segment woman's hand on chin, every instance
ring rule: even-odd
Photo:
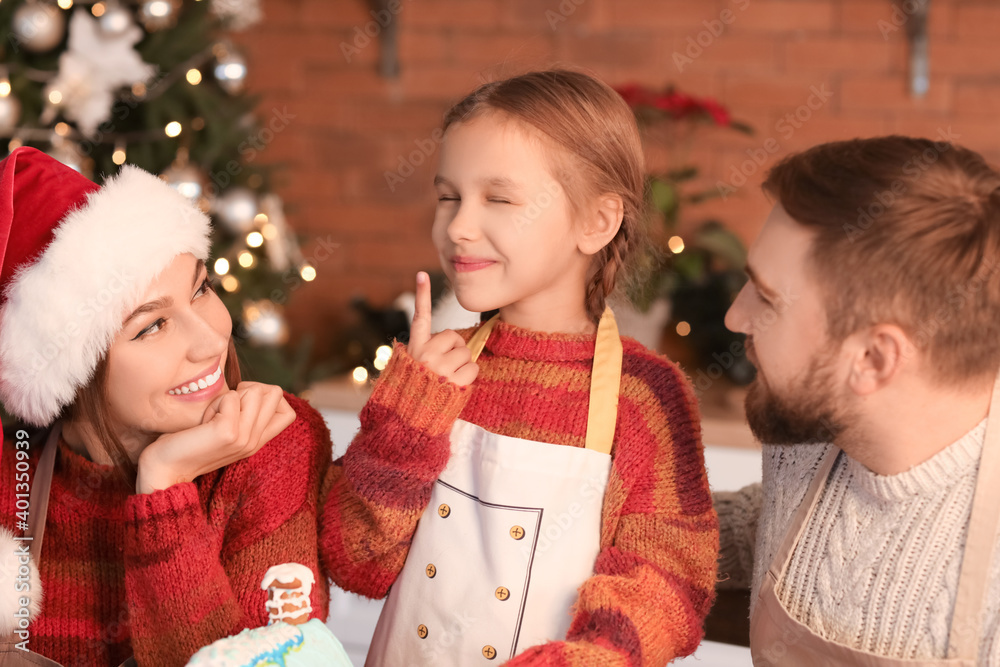
[[[136,490],[138,494],[151,493],[179,483],[189,482],[199,476],[251,456],[294,421],[295,412],[284,398],[280,387],[252,382],[241,382],[235,390],[230,390],[217,397],[207,408],[200,425],[179,432],[162,435],[143,450],[139,457]]]

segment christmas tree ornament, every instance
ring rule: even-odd
[[[205,189],[206,177],[202,170],[188,162],[186,150],[182,150],[175,161],[161,176],[169,185],[196,205],[201,205]]]
[[[249,189],[241,187],[235,187],[227,190],[215,200],[213,210],[223,224],[226,230],[235,235],[245,235],[254,228],[254,219],[258,213],[258,203],[256,195]]]
[[[62,40],[65,34],[66,23],[63,11],[53,4],[40,1],[29,1],[15,10],[11,27],[12,37],[16,44],[28,51],[34,53],[43,53],[56,47]]]
[[[80,149],[78,145],[71,140],[54,134],[52,140],[52,144],[50,148],[47,152],[48,155],[58,160],[67,166],[88,178],[92,178],[92,161],[87,158]]]
[[[21,107],[19,100],[8,92],[5,96],[0,89],[0,133],[7,133],[14,129],[20,119]]]
[[[116,92],[119,88],[148,80],[155,72],[155,68],[145,63],[133,47],[143,36],[142,30],[132,23],[119,35],[109,36],[102,31],[97,20],[86,11],[78,10],[71,17],[67,50],[60,55],[58,75],[46,85],[45,94],[51,103],[59,105],[67,119],[74,121],[82,134],[88,137],[94,136],[99,125],[110,119]]]
[[[258,23],[263,17],[260,5],[260,0],[212,0],[211,13],[219,19],[227,30],[236,31],[242,31]]]
[[[272,270],[283,273],[289,267],[290,263],[288,246],[290,241],[288,227],[283,210],[282,200],[278,195],[271,193],[264,196],[261,200],[261,211],[268,217],[261,230],[265,242],[265,251]]]
[[[139,13],[139,18],[146,30],[152,32],[172,27],[176,23],[181,3],[176,0],[146,0],[140,4]]]
[[[284,344],[288,337],[288,328],[282,313],[281,307],[269,300],[264,299],[253,301],[245,301],[243,309],[243,327],[241,332],[251,344],[259,346],[275,346]]]
[[[213,71],[215,77],[219,84],[228,94],[235,95],[241,93],[246,83],[247,68],[245,59],[242,54],[230,45],[220,45],[216,50],[216,64]]]
[[[100,27],[104,35],[110,37],[123,35],[134,23],[133,17],[132,13],[117,2],[112,0],[107,2],[104,12],[98,19]]]

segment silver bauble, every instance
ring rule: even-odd
[[[175,0],[146,0],[140,4],[138,16],[140,21],[147,30],[151,32],[171,27],[176,23],[180,7],[180,3]]]
[[[123,34],[133,23],[133,16],[131,12],[116,2],[108,3],[104,13],[99,17],[98,22],[103,34],[109,36],[117,36]]]
[[[288,327],[281,311],[281,307],[268,300],[245,302],[243,310],[243,324],[241,334],[245,336],[251,344],[261,346],[276,346],[284,344],[288,338]]]
[[[254,228],[254,219],[259,211],[257,197],[251,190],[241,187],[234,187],[225,191],[216,200],[213,207],[216,214],[227,230],[234,235],[246,234]]]
[[[11,29],[15,46],[19,46],[30,52],[39,53],[49,51],[61,43],[65,34],[66,26],[65,13],[55,5],[42,2],[27,2],[14,11]]]
[[[217,58],[213,73],[220,86],[228,93],[232,95],[240,94],[246,84],[247,68],[246,61],[242,54],[228,46]]]
[[[19,100],[11,94],[9,95],[0,97],[0,133],[5,133],[15,128],[20,118],[21,106]]]
[[[176,190],[190,201],[197,204],[201,199],[204,193],[205,177],[201,170],[191,164],[182,166],[175,164],[168,168],[162,175],[167,184]]]
[[[90,178],[90,163],[77,144],[70,140],[61,137],[55,139],[51,148],[46,152],[51,157],[61,162],[72,169]]]

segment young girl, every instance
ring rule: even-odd
[[[432,335],[427,275],[417,276],[418,305],[408,346],[398,345],[361,416],[362,428],[345,456],[330,469],[321,521],[320,554],[339,586],[373,597],[389,595],[369,652],[368,665],[471,665],[496,661],[514,665],[660,665],[696,649],[713,596],[719,535],[704,468],[696,402],[687,380],[672,362],[619,335],[605,302],[638,242],[644,206],[644,170],[640,137],[629,108],[611,88],[583,74],[548,70],[482,86],[447,113],[436,184],[439,199],[432,235],[458,299],[467,310],[500,312],[478,329]]]
[[[0,395],[7,410],[31,425],[46,427],[37,441],[20,429],[4,444],[0,469],[0,565],[0,638],[16,629],[17,648],[0,641],[0,664],[19,664],[118,665],[132,655],[143,666],[181,666],[203,645],[268,621],[262,579],[271,566],[298,561],[319,576],[316,522],[318,491],[330,461],[330,438],[320,415],[302,401],[272,386],[240,381],[229,314],[210,286],[205,265],[209,246],[207,217],[157,177],[128,165],[102,188],[34,148],[19,148],[0,164],[0,304]],[[325,618],[328,601],[326,587],[313,589],[310,615]],[[15,545],[30,546],[33,575],[26,578],[28,557]]]

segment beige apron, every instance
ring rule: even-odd
[[[615,430],[623,351],[612,312],[606,310],[599,323],[592,374],[585,449],[493,434],[468,422],[457,420],[451,432],[451,454],[448,465],[435,484],[428,505],[419,522],[403,568],[391,590],[379,620],[366,663],[369,667],[424,665],[436,667],[498,664],[535,644],[566,638],[578,589],[591,576],[600,547],[601,508],[611,466],[610,452]],[[496,321],[496,317],[479,329],[468,343],[476,360]]]
[[[1000,529],[1000,376],[993,392],[964,553],[950,631],[947,658],[915,660],[882,657],[826,640],[789,615],[778,599],[774,588],[786,569],[796,543],[820,497],[840,450],[831,446],[792,521],[762,583],[751,622],[750,635],[751,651],[755,667],[842,667],[976,667],[981,631],[981,615],[984,607],[994,549]]]
[[[38,568],[41,561],[42,548],[49,498],[62,423],[56,422],[49,432],[33,478],[29,501],[28,529],[24,533],[24,539],[30,541],[29,550],[31,559]],[[59,663],[32,651],[25,651],[15,646],[20,640],[16,635],[0,638],[0,667],[21,667],[25,666],[46,667],[62,667]],[[129,658],[119,667],[132,667],[136,665],[134,658]]]

